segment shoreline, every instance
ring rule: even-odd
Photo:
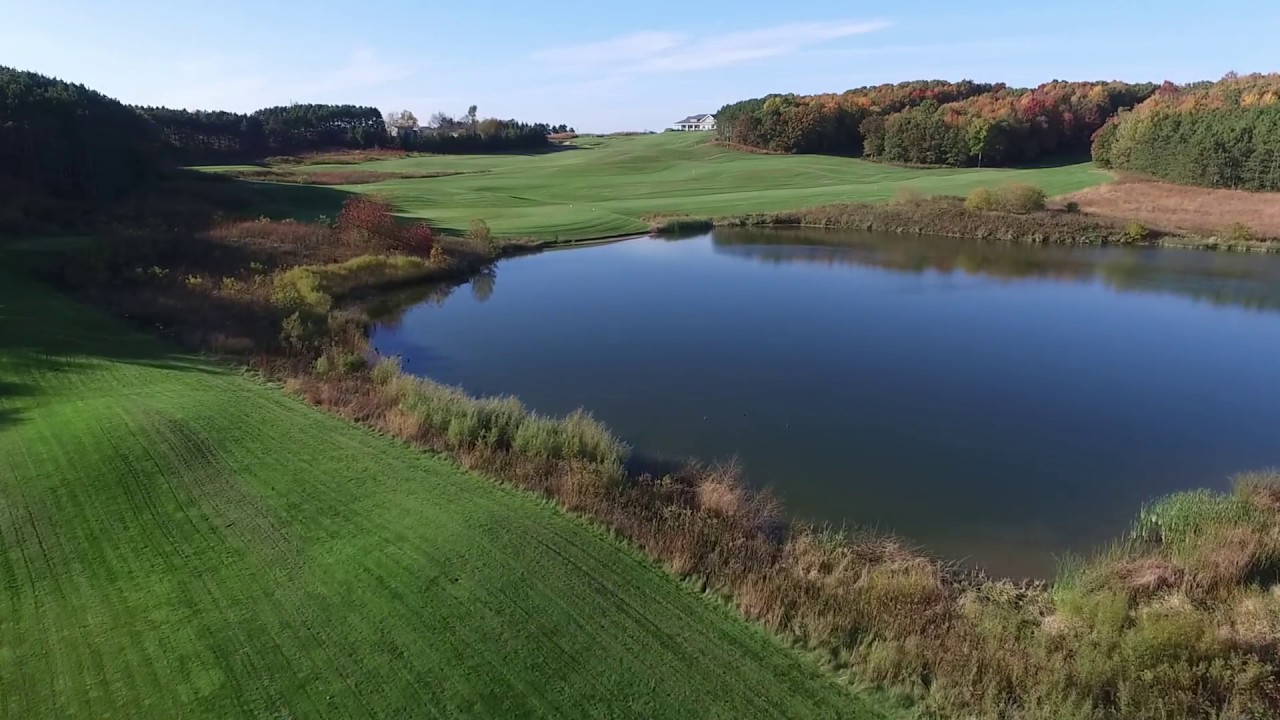
[[[671,234],[685,232],[708,232],[721,227],[795,227],[889,233],[1030,244],[1117,245],[1239,252],[1280,252],[1280,239],[1250,237],[1236,239],[1152,230],[1135,221],[1123,225],[1119,219],[1058,210],[1045,210],[1024,214],[968,210],[959,198],[936,196],[904,204],[855,203],[819,206],[802,210],[714,217],[675,216],[653,218],[650,234]]]
[[[647,231],[557,241],[532,239],[526,245],[533,252],[568,249],[608,244],[647,237],[711,232],[719,228],[754,227],[800,228],[870,232],[1036,245],[1040,244],[1122,246],[1230,252],[1280,253],[1280,239],[1261,238],[1246,240],[1233,240],[1210,236],[1143,229],[1145,236],[1139,239],[1125,236],[1126,229],[1110,218],[1051,210],[1025,215],[963,211],[969,215],[954,218],[958,224],[968,224],[968,228],[955,230],[935,218],[915,219],[900,206],[869,204],[816,206],[804,210],[708,217],[686,216],[663,216],[655,218]],[[1070,228],[1043,227],[1037,231],[1031,224],[1038,220],[1061,225],[1064,218],[1078,218]],[[973,230],[976,215],[984,216]],[[523,253],[504,254],[499,260]],[[852,215],[840,215],[853,207]]]
[[[1146,694],[1165,692],[1160,662],[1115,652],[1190,624],[1231,641],[1187,657],[1280,674],[1270,661],[1271,638],[1241,634],[1237,608],[1280,608],[1280,595],[1251,585],[1255,565],[1269,572],[1271,557],[1280,557],[1280,534],[1268,534],[1280,521],[1280,475],[1261,473],[1245,479],[1233,494],[1199,491],[1155,499],[1134,511],[1138,521],[1108,549],[1073,561],[1048,580],[1014,580],[940,559],[904,538],[870,529],[829,529],[803,522],[768,493],[750,488],[737,467],[694,465],[664,469],[627,464],[636,454],[586,410],[555,418],[533,412],[515,398],[478,397],[403,371],[396,360],[378,356],[366,332],[375,320],[357,301],[385,295],[393,286],[427,288],[466,283],[498,260],[530,253],[618,242],[647,233],[570,241],[440,239],[452,258],[447,264],[370,249],[343,262],[281,263],[273,275],[246,274],[235,282],[173,282],[167,272],[138,275],[119,262],[126,286],[87,278],[78,299],[104,291],[102,306],[154,331],[169,311],[167,335],[218,359],[236,360],[278,388],[327,413],[454,461],[479,476],[533,493],[635,548],[671,575],[724,603],[782,640],[823,656],[834,676],[961,714],[1031,706],[1048,696],[1053,706],[1125,713],[1107,689],[1124,685]],[[956,198],[902,205],[849,205],[681,223],[701,232],[721,227],[803,227],[946,235],[1004,242],[1064,242],[1095,226],[1071,217],[1042,229],[1040,217],[955,212]],[[1224,697],[1272,709],[1244,672],[1220,678],[1197,665],[1183,673],[1180,707]],[[294,228],[284,221],[252,223],[227,238],[243,247],[279,247],[260,240]],[[217,256],[192,253],[173,259],[179,278]],[[1253,553],[1230,567],[1216,564],[1221,547],[1234,552]],[[1187,525],[1178,512],[1213,519],[1205,526]],[[1095,685],[1078,689],[1071,679],[1091,671]],[[211,306],[234,310],[242,304],[247,313],[204,314]],[[340,240],[325,229],[321,241]]]

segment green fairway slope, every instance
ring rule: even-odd
[[[547,153],[524,155],[426,156],[351,165],[307,167],[307,171],[360,169],[408,172],[464,171],[469,174],[344,186],[344,191],[382,194],[406,213],[458,231],[475,218],[484,218],[498,234],[533,236],[546,239],[578,239],[644,231],[648,225],[640,219],[647,214],[727,215],[797,209],[836,202],[877,201],[893,198],[901,188],[912,188],[924,194],[965,194],[975,186],[1019,181],[1039,185],[1050,195],[1074,192],[1105,181],[1108,177],[1088,163],[1038,169],[910,169],[847,158],[815,155],[766,155],[741,152],[710,143],[704,133],[667,134],[578,139],[572,148]]]
[[[626,548],[552,507],[304,406],[272,388],[196,359],[183,357],[41,287],[0,273],[0,717],[441,717],[720,718],[879,717],[879,713],[761,631],[694,593]]]

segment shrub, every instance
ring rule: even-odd
[[[1122,233],[1123,238],[1126,242],[1135,243],[1139,243],[1145,241],[1148,237],[1150,233],[1144,224],[1136,220],[1132,220],[1126,225]]]
[[[423,280],[435,274],[436,268],[422,258],[403,256],[365,255],[337,264],[296,267],[276,277],[272,291],[272,302],[278,306],[290,310],[305,309],[323,313],[330,309],[336,299],[364,290]]]
[[[1255,240],[1255,235],[1252,229],[1243,223],[1236,222],[1227,227],[1223,234],[1223,239],[1231,243],[1247,244]]]
[[[996,205],[996,201],[995,196],[989,188],[985,187],[977,187],[968,194],[965,201],[965,207],[971,210],[980,211],[990,211],[995,209]]]
[[[1081,209],[1079,203],[1075,201],[1070,201],[1065,204],[1064,208],[1067,213],[1074,214],[1078,214]]]
[[[388,386],[401,375],[401,365],[399,357],[384,357],[377,362],[372,371],[372,378],[375,383],[380,386]]]
[[[361,371],[366,367],[367,363],[366,359],[359,353],[353,352],[342,352],[337,354],[335,365],[338,371],[343,374],[352,374]]]
[[[493,237],[491,229],[485,220],[481,219],[475,219],[471,221],[467,235],[469,239],[489,245],[493,242]]]
[[[330,375],[333,370],[333,366],[329,356],[325,354],[316,359],[313,364],[312,369],[315,374],[322,377]]]
[[[306,309],[323,312],[327,311],[332,306],[333,298],[320,288],[320,277],[314,269],[309,267],[296,267],[276,277],[272,289],[272,303],[286,312],[292,311],[296,312]]]
[[[429,254],[428,261],[431,265],[442,268],[448,266],[450,261],[447,255],[439,245],[434,245]]]
[[[301,311],[297,311],[288,316],[282,321],[279,339],[285,348],[294,351],[302,351],[318,342],[321,334],[317,331],[317,324],[309,317]]]
[[[1011,184],[999,188],[996,194],[996,206],[1000,211],[1016,214],[1027,214],[1045,210],[1046,195],[1044,191],[1038,187],[1027,184]]]
[[[897,188],[893,201],[895,205],[912,208],[918,207],[925,202],[925,197],[918,189],[908,186]]]
[[[402,246],[405,251],[418,255],[430,255],[436,247],[434,233],[430,226],[424,223],[417,223],[410,227],[404,234]]]
[[[650,219],[650,232],[656,234],[670,234],[675,235],[711,232],[715,226],[714,220],[707,218],[683,217],[658,217]]]
[[[594,418],[589,412],[580,409],[571,413],[561,421],[563,436],[563,457],[573,458],[604,466],[618,466],[625,460],[628,454],[628,449],[604,424]]]
[[[526,418],[517,431],[513,445],[516,451],[525,455],[546,460],[554,460],[563,456],[563,438],[558,424],[553,419],[535,415]]]
[[[340,236],[349,244],[369,244],[377,246],[390,247],[400,244],[401,230],[388,204],[365,195],[354,195],[345,201],[338,217],[337,225]]]

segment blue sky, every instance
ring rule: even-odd
[[[1274,31],[1280,24],[1280,3],[1274,0],[1206,2],[1195,0],[1079,0],[1053,3],[914,0],[869,4],[832,0],[709,0],[540,4],[502,0],[441,3],[417,0],[205,1],[143,0],[0,0],[0,63],[84,83],[128,103],[245,111],[288,102],[346,102],[413,111],[423,120],[437,109],[459,114],[474,102],[482,114],[567,124],[589,131],[661,129],[684,115],[715,110],[726,102],[776,92],[837,92],[860,85],[925,78],[964,79],[1032,85],[1052,79],[1213,80],[1227,72],[1280,71]]]

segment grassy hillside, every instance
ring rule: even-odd
[[[926,194],[964,194],[976,186],[1018,181],[1040,185],[1051,195],[1073,192],[1104,182],[1108,177],[1087,163],[1040,169],[911,169],[846,158],[805,155],[765,155],[740,152],[712,144],[704,133],[669,133],[657,135],[578,139],[575,147],[545,154],[417,157],[340,166],[314,165],[305,169],[311,172],[361,169],[397,172],[461,171],[469,174],[344,186],[345,191],[381,194],[406,213],[458,231],[475,218],[485,218],[497,234],[534,236],[546,239],[580,239],[643,231],[648,225],[640,219],[647,214],[723,215],[789,210],[836,202],[887,200],[905,187]]]
[[[32,283],[0,273],[0,643],[0,717],[646,717],[879,717],[880,713],[825,677],[817,668],[598,532],[543,503],[323,414],[236,372],[176,354]]]

